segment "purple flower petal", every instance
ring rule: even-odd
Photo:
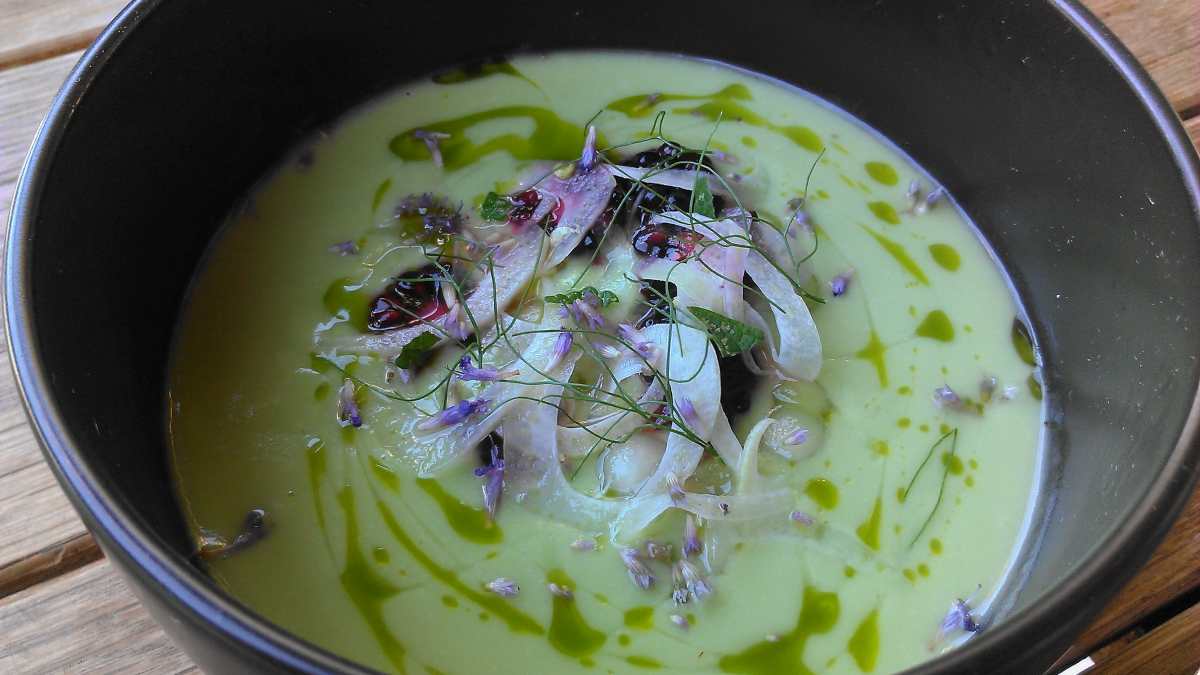
[[[547,366],[547,369],[552,369],[559,365],[571,349],[573,344],[573,337],[572,333],[564,328],[561,328],[553,349],[551,360]]]
[[[789,434],[784,441],[786,445],[795,446],[803,445],[808,439],[809,429],[801,427],[803,428],[798,428]]]
[[[681,397],[676,403],[676,409],[685,424],[690,428],[695,429],[700,427],[700,420],[692,402],[689,397]]]
[[[666,476],[666,483],[669,495],[673,505],[677,507],[686,503],[686,494],[681,485],[676,474],[672,472],[668,472]]]
[[[360,250],[356,242],[349,240],[331,245],[328,250],[339,255],[346,256],[357,255]]]
[[[451,134],[440,132],[431,132],[419,129],[412,132],[413,137],[419,140],[423,141],[430,154],[434,165],[441,169],[444,166],[443,159],[440,149],[440,141],[451,138]]]
[[[596,543],[594,539],[586,538],[581,538],[574,541],[570,546],[574,550],[580,552],[590,552],[596,550]]]
[[[934,390],[933,397],[933,401],[936,406],[942,408],[958,409],[962,407],[962,401],[958,395],[948,386],[944,385]]]
[[[837,275],[830,280],[829,285],[832,295],[836,297],[840,297],[846,293],[848,289],[850,281],[854,272],[852,269]]]
[[[814,524],[814,519],[806,513],[801,511],[792,511],[789,515],[790,520],[805,526],[810,526]]]
[[[697,555],[701,552],[703,547],[698,535],[698,528],[694,516],[689,513],[685,519],[682,549],[685,557],[689,557]]]
[[[662,543],[652,540],[647,540],[644,545],[646,556],[651,559],[665,562],[669,562],[672,555],[672,545]]]
[[[621,352],[615,346],[593,342],[592,346],[603,359],[614,359],[620,356]]]
[[[596,130],[595,126],[589,125],[583,149],[579,163],[579,168],[584,171],[589,171],[596,162],[598,154],[596,150]]]
[[[417,429],[422,431],[458,425],[474,414],[487,412],[489,404],[488,400],[481,398],[463,400],[428,418],[417,425]]]
[[[684,604],[692,600],[700,601],[712,593],[713,589],[703,575],[699,568],[688,560],[684,559],[676,562],[672,569],[672,579],[673,583],[672,598],[676,604]]]
[[[355,386],[352,380],[347,377],[339,391],[337,411],[337,420],[344,426],[362,427],[362,420],[358,406],[355,398]]]
[[[547,583],[547,590],[553,595],[557,597],[569,600],[574,598],[573,591],[569,588],[553,582]]]
[[[672,623],[679,628],[685,630],[689,628],[690,624],[686,618],[678,614],[672,614],[668,617]]]
[[[643,590],[647,590],[653,585],[655,578],[650,570],[640,558],[639,551],[635,548],[622,548],[619,554],[622,562],[626,568],[629,576],[634,585]]]
[[[998,380],[995,376],[984,377],[980,385],[981,400],[986,403],[990,401],[994,394],[998,386]]]
[[[502,597],[513,597],[519,593],[519,585],[514,581],[504,577],[499,577],[485,584],[486,589]]]
[[[474,367],[469,356],[464,355],[460,361],[459,366],[459,379],[466,381],[470,381],[493,382],[497,380],[510,378],[520,373],[516,370],[510,370],[500,371],[496,368],[491,366]]]

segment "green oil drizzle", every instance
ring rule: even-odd
[[[879,339],[878,334],[872,328],[867,345],[855,354],[856,358],[862,359],[867,361],[874,365],[879,382],[881,387],[886,388],[888,385],[888,374],[886,364],[886,347]]]
[[[372,200],[372,213],[377,212],[384,198],[389,191],[392,185],[392,179],[388,178],[381,182],[374,192]]]
[[[879,244],[891,256],[911,275],[919,282],[924,285],[929,285],[929,281],[923,270],[909,255],[903,246],[892,240],[876,232],[865,225],[861,225]]]
[[[432,577],[448,586],[480,607],[494,614],[507,623],[510,629],[515,632],[541,635],[546,632],[538,622],[503,599],[492,595],[486,595],[462,582],[454,572],[440,566],[422,550],[420,546],[410,537],[395,518],[384,502],[378,501],[377,505],[385,524],[396,540],[421,567]]]
[[[898,183],[899,177],[896,171],[891,165],[884,162],[872,161],[865,164],[866,171],[874,180],[884,185],[892,186]]]
[[[838,619],[840,608],[839,598],[835,593],[819,591],[812,587],[805,587],[803,602],[797,625],[793,630],[773,641],[761,641],[736,654],[725,655],[718,662],[720,670],[729,673],[745,673],[753,675],[776,675],[780,673],[794,673],[804,675],[813,674],[803,661],[807,640],[814,635],[826,633],[832,630]]]
[[[739,121],[746,124],[770,130],[784,136],[800,147],[815,153],[824,150],[824,144],[820,137],[810,128],[800,125],[776,125],[757,113],[732,100],[733,97],[720,95],[731,88],[727,88],[716,95],[705,97],[691,97],[713,99],[691,108],[675,108],[673,113],[693,115],[715,122],[719,120],[728,121]],[[749,98],[748,90],[745,97],[735,97],[744,100]]]
[[[338,491],[337,500],[343,512],[346,525],[346,564],[339,577],[342,586],[386,656],[396,669],[403,672],[406,649],[395,637],[389,629],[384,618],[383,606],[386,601],[400,593],[401,589],[376,572],[367,562],[361,551],[360,535],[353,491],[348,486]]]
[[[444,606],[448,608],[457,608],[459,605],[458,600],[452,596],[448,595],[444,595],[441,599]]]
[[[879,538],[882,510],[882,500],[877,497],[871,515],[868,520],[860,525],[856,530],[857,535],[862,542],[868,547],[877,551],[879,550]]]
[[[492,521],[485,510],[468,505],[446,492],[439,483],[431,479],[416,479],[417,485],[437,502],[447,521],[456,534],[468,541],[479,544],[493,544],[502,541],[502,529]]]
[[[877,218],[884,222],[894,225],[899,225],[901,221],[898,214],[895,209],[891,204],[880,201],[868,202],[868,207]]]
[[[642,94],[625,97],[612,102],[605,106],[606,109],[620,112],[630,117],[645,117],[660,104],[675,101],[706,100],[706,99],[727,101],[738,100],[751,100],[752,96],[746,86],[741,84],[733,84],[711,94],[694,95],[662,93]],[[746,143],[747,136],[741,140]],[[755,147],[748,143],[748,147]]]
[[[327,382],[323,382],[314,389],[314,397],[316,401],[321,401],[328,397],[331,390],[331,385]]]
[[[940,539],[936,538],[930,539],[929,546],[930,550],[933,555],[940,555],[943,549],[943,545]]]
[[[1013,345],[1020,359],[1025,363],[1030,366],[1036,367],[1037,364],[1030,334],[1028,329],[1022,321],[1018,318],[1014,318],[1012,326],[1011,337]]]
[[[1040,401],[1043,399],[1043,391],[1042,386],[1036,379],[1032,373],[1027,380],[1027,386],[1031,395],[1035,400]]]
[[[632,641],[631,637],[628,634],[622,633],[618,635],[618,644],[623,647],[630,645]]]
[[[917,572],[920,576],[924,577],[928,577],[930,573],[929,567],[924,563],[920,563],[917,567]]]
[[[902,417],[897,420],[897,426],[902,429],[907,428],[911,425],[911,419],[907,417]]]
[[[481,79],[495,75],[504,75],[523,80],[541,90],[536,83],[506,61],[499,60],[473,64],[440,72],[432,77],[432,81],[438,84],[447,85],[454,84]]]
[[[324,509],[322,508],[321,485],[327,470],[327,459],[324,442],[315,437],[309,437],[307,458],[310,488],[314,501],[318,525],[323,533],[327,533]]]
[[[606,642],[606,634],[589,627],[580,612],[574,598],[566,598],[553,595],[553,612],[548,637],[550,644],[558,651],[571,657],[584,657],[594,652]],[[547,572],[547,581],[572,589],[576,588],[574,583],[562,570],[557,569]]]
[[[852,566],[846,565],[843,571],[845,578],[853,578],[857,575],[857,570]]]
[[[662,663],[652,658],[644,656],[632,655],[625,658],[626,662],[636,667],[648,669],[658,669],[662,667]]]
[[[362,332],[367,332],[367,318],[368,306],[371,301],[371,297],[357,281],[349,278],[339,278],[329,285],[322,298],[325,309],[332,315],[344,310],[348,313],[350,325]]]
[[[750,148],[757,148],[757,140],[750,136],[743,136],[741,139],[742,144]]]
[[[828,510],[836,508],[838,501],[839,494],[836,485],[829,480],[824,478],[813,478],[808,481],[803,492],[822,508]]]
[[[922,337],[945,342],[952,342],[955,334],[953,325],[944,311],[940,310],[933,310],[927,314],[916,330],[916,335]]]
[[[872,672],[875,667],[879,652],[879,646],[878,609],[875,609],[860,623],[847,643],[848,650],[860,670],[864,672]]]
[[[946,470],[953,475],[961,475],[964,470],[964,466],[962,460],[955,454],[948,452],[943,452],[941,459]]]
[[[961,265],[961,259],[959,254],[956,249],[947,244],[938,243],[929,245],[929,251],[934,261],[940,266],[949,271],[957,271]]]
[[[625,626],[641,630],[651,630],[653,627],[653,616],[654,608],[649,606],[639,606],[626,611],[624,614],[624,622]]]
[[[375,561],[382,565],[387,565],[390,561],[390,555],[385,548],[377,546],[372,551],[372,556]]]
[[[527,161],[536,159],[569,160],[578,157],[584,138],[584,129],[564,120],[549,109],[531,106],[506,106],[438,122],[407,130],[393,137],[389,146],[394,155],[409,161],[431,160],[431,154],[423,142],[412,134],[419,130],[451,134],[449,138],[442,140],[439,145],[447,171],[463,168],[494,152],[508,152],[514,159]],[[487,120],[525,118],[534,122],[534,129],[528,137],[515,134],[505,134],[477,143],[467,136],[467,130]],[[603,147],[606,143],[598,137],[597,143]]]

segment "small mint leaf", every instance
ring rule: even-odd
[[[693,315],[704,324],[711,339],[723,357],[739,354],[753,347],[764,338],[763,332],[757,328],[696,305],[688,308]]]

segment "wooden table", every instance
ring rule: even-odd
[[[149,617],[105,559],[59,489],[34,440],[9,371],[7,349],[0,349],[0,673],[91,672],[148,673],[194,672],[198,670]],[[1200,492],[1148,565],[1117,597],[1060,662],[1063,668],[1088,655],[1097,665],[1092,673],[1194,674],[1200,664]],[[0,0],[0,224],[4,229],[19,168],[40,118],[81,52],[125,2],[119,0]],[[1200,0],[1086,0],[1085,4],[1114,30],[1148,69],[1186,123],[1193,140],[1200,141]]]

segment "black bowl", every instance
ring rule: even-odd
[[[1041,545],[1006,617],[963,647],[921,667],[928,672],[1036,672],[1054,658],[1151,553],[1188,497],[1197,472],[1196,397],[1200,365],[1200,167],[1179,121],[1143,71],[1106,30],[1074,2],[846,1],[774,3],[769,11],[671,1],[578,8],[559,3],[465,5],[356,0],[222,2],[139,0],[125,10],[78,64],[37,136],[15,199],[6,260],[7,329],[15,367],[49,463],[105,551],[172,637],[209,672],[359,670],[357,666],[288,635],[223,593],[188,560],[189,545],[171,487],[164,448],[164,366],[182,294],[207,243],[230,205],[293,144],[359,101],[453,62],[523,49],[649,48],[719,59],[771,75],[824,96],[878,128],[946,183],[1007,265],[1040,337],[1055,444]]]

